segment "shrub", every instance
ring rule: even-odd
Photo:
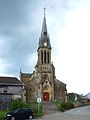
[[[5,116],[7,112],[8,111],[0,111],[0,120],[5,120]]]
[[[60,111],[64,112],[65,110],[63,106],[60,106]]]
[[[10,105],[9,111],[10,109],[10,111],[20,108],[22,108],[24,103],[23,102],[20,98],[19,99],[13,100],[11,100]]]
[[[40,103],[39,108],[39,114],[38,111],[38,104],[36,102],[24,103],[21,99],[17,99],[15,100],[11,100],[10,107],[10,109],[8,110],[12,111],[19,108],[31,108],[33,111],[35,116],[43,116],[43,105],[44,104]]]
[[[40,103],[39,108],[39,114],[38,111],[38,103],[34,102],[29,102],[31,103],[26,103],[28,108],[31,108],[33,111],[35,115],[40,114],[44,115],[43,114],[43,105],[44,104]],[[24,106],[25,108],[25,105]]]
[[[61,106],[62,107],[66,110],[74,108],[74,104],[72,103],[66,102],[68,103],[62,103]]]
[[[55,103],[58,110],[60,110],[61,102],[60,101],[56,101]]]
[[[64,102],[62,103],[59,101],[54,102],[56,103],[56,106],[58,110],[64,112],[66,110],[74,108],[74,104],[72,103],[67,102],[67,103]]]

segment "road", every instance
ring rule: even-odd
[[[70,110],[67,111],[62,113],[60,112],[55,113],[50,115],[46,115],[42,118],[36,120],[90,120],[90,106],[84,106],[86,107],[81,107]]]

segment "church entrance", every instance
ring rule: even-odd
[[[45,101],[49,101],[49,93],[48,92],[44,92],[43,95],[43,100]]]

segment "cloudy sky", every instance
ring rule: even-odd
[[[15,76],[19,77],[20,67],[22,70],[22,72],[27,72],[31,73],[34,69],[34,67],[37,61],[37,52],[39,36],[40,36],[41,32],[43,17],[43,9],[45,3],[46,9],[46,16],[48,32],[50,36],[50,40],[52,47],[52,60],[56,70],[56,77],[61,81],[66,83],[68,92],[75,92],[81,94],[85,94],[89,92],[90,92],[90,0],[37,0],[0,0],[0,76]]]

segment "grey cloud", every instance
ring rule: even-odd
[[[17,75],[17,71],[19,71],[20,67],[24,70],[23,71],[29,72],[29,70],[32,71],[32,66],[28,65],[27,61],[32,57],[32,54],[36,52],[37,53],[38,44],[38,40],[40,35],[42,23],[43,15],[43,9],[44,3],[45,3],[47,10],[46,14],[48,15],[52,14],[51,15],[59,20],[61,16],[63,16],[62,12],[62,8],[58,5],[63,4],[64,7],[68,6],[68,3],[66,1],[62,3],[62,0],[58,1],[59,0],[54,0],[54,2],[48,0],[44,1],[40,0],[36,1],[37,0],[1,0],[0,3],[0,36],[4,36],[1,41],[1,38],[0,41],[0,46],[1,44],[0,53],[0,58],[8,62],[8,67],[8,70],[4,71],[10,74],[14,74]],[[48,32],[52,33],[50,28]],[[60,17],[59,18],[58,16],[58,12],[60,15]],[[9,66],[9,65],[13,65],[11,66]],[[34,63],[33,66],[35,65]],[[2,41],[3,39],[3,43]]]

